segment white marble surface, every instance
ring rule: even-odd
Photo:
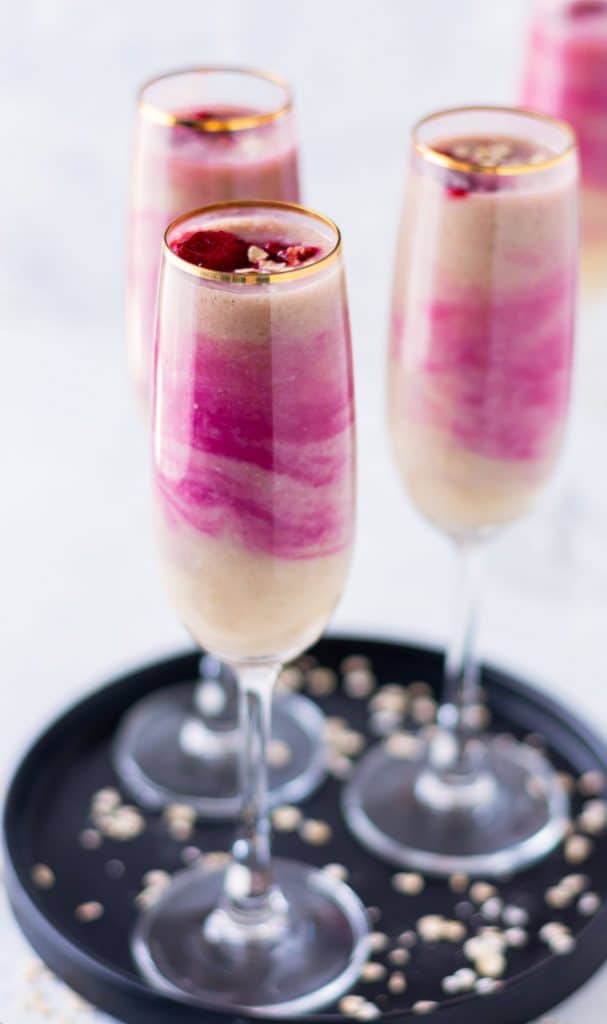
[[[186,641],[160,588],[150,527],[145,441],[125,376],[122,328],[125,211],[134,90],[140,79],[166,67],[220,61],[275,67],[292,77],[298,92],[307,201],[338,219],[345,233],[357,370],[360,441],[360,492],[358,544],[350,585],[334,622],[341,627],[443,641],[452,587],[448,545],[418,519],[402,495],[386,450],[383,411],[383,361],[390,271],[408,128],[416,115],[440,105],[479,101],[508,102],[514,95],[525,1],[489,5],[483,0],[435,0],[286,4],[261,8],[241,0],[222,5],[182,0],[170,5],[136,1],[91,6],[74,0],[25,0],[2,10],[0,112],[5,134],[0,180],[3,205],[0,278],[3,372],[0,376],[0,423],[3,457],[1,560],[5,599],[1,618],[3,683],[0,694],[0,777],[4,779],[31,732],[57,708],[115,670],[173,649]],[[484,654],[536,678],[607,730],[606,667],[602,645],[607,587],[595,564],[607,556],[599,535],[604,520],[595,504],[582,547],[588,573],[566,556],[567,530],[545,533],[553,505],[500,540],[491,556],[481,642]],[[47,1018],[22,1002],[24,948],[3,906],[0,912],[0,1019],[15,1024],[34,1024]],[[607,995],[607,971],[555,1015],[564,1024],[594,1024]],[[578,474],[590,476],[603,434],[585,423],[577,431]]]

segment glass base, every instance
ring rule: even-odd
[[[114,746],[114,765],[122,784],[139,805],[151,810],[159,810],[171,803],[191,804],[201,816],[212,819],[231,819],[239,816],[241,801],[238,759],[240,745],[238,728],[213,730],[192,717],[196,683],[187,683],[157,691],[134,705],[121,722]],[[270,766],[270,805],[300,802],[313,792],[326,777],[325,722],[321,710],[310,700],[298,694],[280,694],[273,699],[272,738],[275,743],[275,763]]]
[[[216,912],[222,891],[224,872],[191,870],[180,875],[157,904],[141,916],[132,940],[133,955],[142,974],[154,987],[185,1001],[228,1010],[236,1010],[265,1018],[296,1015],[323,1007],[345,993],[357,980],[368,955],[368,924],[363,906],[348,885],[329,879],[316,869],[291,861],[275,860],[274,877],[284,893],[289,909],[285,931],[267,940],[247,941],[245,928],[235,923],[224,942],[209,941],[204,928]]]
[[[350,829],[367,848],[390,863],[441,876],[457,873],[497,877],[514,873],[545,857],[564,836],[568,822],[568,800],[556,773],[539,752],[508,737],[495,736],[478,740],[480,756],[476,773],[465,779],[444,778],[431,769],[429,739],[421,742],[413,760],[392,756],[384,744],[374,748],[360,763],[344,794],[343,810]]]

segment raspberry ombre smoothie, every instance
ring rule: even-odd
[[[451,534],[468,535],[514,519],[528,508],[550,473],[563,436],[570,389],[577,256],[576,161],[572,132],[560,122],[515,110],[472,108],[437,114],[420,123],[414,133],[413,159],[406,196],[394,291],[390,367],[390,425],[401,471],[412,499],[426,516]]]
[[[304,648],[319,635],[342,591],[349,564],[353,532],[354,410],[347,310],[338,232],[332,223],[292,205],[241,203],[210,207],[178,219],[167,231],[159,311],[154,426],[154,462],[163,555],[171,593],[184,622],[199,642],[223,660],[291,654]]]
[[[546,481],[562,439],[567,410],[572,358],[577,247],[576,157],[573,133],[566,124],[521,110],[479,107],[439,112],[417,123],[412,134],[412,159],[395,280],[390,365],[390,423],[400,471],[413,502],[451,540],[458,559],[460,576],[452,634],[445,652],[443,696],[434,727],[416,736],[415,747],[405,759],[388,744],[377,744],[359,762],[343,796],[347,824],[367,847],[389,862],[433,874],[504,878],[544,857],[562,839],[569,822],[567,797],[557,774],[539,752],[490,730],[481,731],[475,710],[482,701],[475,641],[483,553],[494,529],[523,513]]]
[[[205,204],[237,198],[254,198],[299,201],[297,153],[291,94],[285,82],[264,72],[218,68],[179,71],[156,79],[145,85],[140,92],[134,154],[127,303],[127,335],[130,370],[139,394],[146,406],[149,400],[150,368],[162,237],[168,224],[179,215]]]
[[[537,0],[534,6],[522,90],[522,100],[525,105],[568,120],[576,131],[581,163],[582,199],[581,209],[583,281],[587,287],[605,289],[607,285],[607,0]]]
[[[354,498],[354,408],[349,326],[339,231],[331,221],[293,204],[242,200],[209,206],[179,217],[166,229],[159,296],[153,406],[153,465],[162,555],[171,596],[184,623],[212,656],[230,664],[240,692],[240,826],[226,867],[182,872],[154,906],[143,911],[133,932],[132,953],[143,975],[158,990],[205,1007],[258,1016],[259,1020],[294,1017],[331,1003],[356,982],[368,954],[368,923],[362,903],[344,883],[326,879],[304,862],[272,858],[268,770],[273,688],[285,660],[299,653],[320,634],[344,586],[353,538]]]

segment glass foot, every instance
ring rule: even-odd
[[[245,941],[243,928],[235,924],[234,933],[240,927],[241,937],[234,935],[231,941],[211,942],[205,934],[205,926],[215,913],[222,893],[223,871],[205,872],[193,869],[180,875],[158,903],[140,917],[132,942],[133,955],[141,972],[154,987],[183,1000],[228,1010],[236,1010],[265,1018],[296,1015],[323,1007],[345,993],[356,981],[368,954],[368,927],[364,908],[351,888],[328,878],[316,869],[291,861],[275,860],[274,875],[289,905],[285,932],[266,940]]]
[[[240,786],[238,774],[239,732],[237,727],[217,729],[206,728],[202,720],[193,717],[193,703],[198,684],[187,683],[157,691],[134,705],[121,722],[114,745],[114,765],[124,787],[138,804],[151,810],[159,810],[171,803],[185,803],[194,806],[202,817],[229,820],[238,816],[241,802]],[[300,802],[316,789],[326,777],[325,725],[324,716],[314,703],[300,694],[279,694],[273,700],[272,739],[270,750],[270,805]]]
[[[389,862],[432,874],[445,876],[455,872],[493,877],[515,873],[547,855],[563,837],[568,823],[568,800],[556,773],[542,755],[535,750],[508,737],[483,737],[479,742],[480,757],[475,775],[450,785],[430,767],[428,738],[412,744],[416,751],[411,759],[391,755],[389,743],[375,747],[360,763],[343,796],[343,810],[349,826],[358,839],[374,853]]]

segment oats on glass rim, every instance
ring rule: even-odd
[[[250,263],[254,264],[268,259],[268,252],[264,249],[257,245],[253,244],[247,249],[247,257]]]

